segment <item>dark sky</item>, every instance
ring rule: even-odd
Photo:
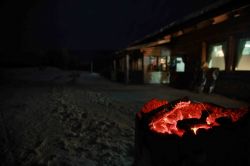
[[[1,20],[2,24],[1,37],[1,48],[35,49],[38,48],[59,48],[82,49],[117,49],[125,47],[134,40],[142,38],[146,34],[154,32],[164,25],[184,16],[218,0],[172,0],[107,0],[62,0],[10,0],[1,3]]]

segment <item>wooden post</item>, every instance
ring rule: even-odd
[[[125,58],[125,83],[128,84],[129,82],[129,69],[130,71],[129,66],[129,54],[127,54]]]
[[[202,42],[202,46],[201,55],[201,64],[204,64],[207,60],[207,43],[206,42]]]
[[[228,42],[228,56],[226,60],[227,60],[226,71],[233,71],[235,67],[234,65],[234,61],[236,52],[236,43],[235,38],[234,36],[230,36]]]
[[[113,70],[111,72],[111,79],[114,81],[116,81],[117,73],[117,66],[115,58],[113,61]]]
[[[144,67],[145,69],[144,56],[143,54],[142,56],[142,65],[141,63],[142,67],[141,65],[142,73],[142,80],[143,82],[141,83],[145,84],[145,73],[146,75],[145,71]]]

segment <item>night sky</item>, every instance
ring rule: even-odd
[[[11,48],[15,48],[23,50],[50,48],[54,48],[85,49],[118,49],[123,48],[135,40],[140,39],[145,35],[156,31],[163,26],[171,22],[210,4],[217,0],[192,0],[186,1],[176,0],[172,1],[168,0],[85,0],[28,0],[20,1],[10,0],[1,3],[1,22],[2,26],[1,35],[1,49]]]

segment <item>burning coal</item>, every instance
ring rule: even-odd
[[[208,103],[203,103],[193,102],[189,100],[180,100],[170,103],[164,100],[153,99],[145,104],[141,110],[138,114],[139,117],[146,116],[150,117],[148,122],[148,126],[151,131],[162,134],[173,134],[177,135],[181,137],[183,136],[185,132],[190,131],[197,135],[198,129],[203,129],[207,130],[212,128],[215,126],[220,126],[219,119],[222,118],[227,118],[232,122],[236,122],[248,112],[248,108],[232,109],[223,107]]]

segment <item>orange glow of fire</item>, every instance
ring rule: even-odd
[[[219,118],[224,117],[230,118],[233,123],[237,121],[248,112],[248,108],[233,109],[229,109],[217,106],[207,103],[196,103],[189,101],[179,101],[170,111],[163,110],[159,112],[153,117],[149,123],[149,127],[151,131],[163,134],[174,134],[182,137],[186,130],[178,128],[178,122],[187,119],[195,119],[199,120],[199,123],[191,124],[188,128],[196,134],[199,129],[204,129],[208,130],[215,126],[221,125],[215,121]],[[160,101],[155,99],[145,104],[141,112],[147,113],[151,110],[168,103],[167,101]],[[203,121],[202,119],[202,114],[206,111],[207,115]]]
[[[137,113],[137,114],[140,118],[142,115],[140,114],[145,114],[150,112],[155,109],[156,109],[161,106],[169,103],[165,100],[160,100],[153,98],[155,99],[152,99],[143,106],[140,112]]]

